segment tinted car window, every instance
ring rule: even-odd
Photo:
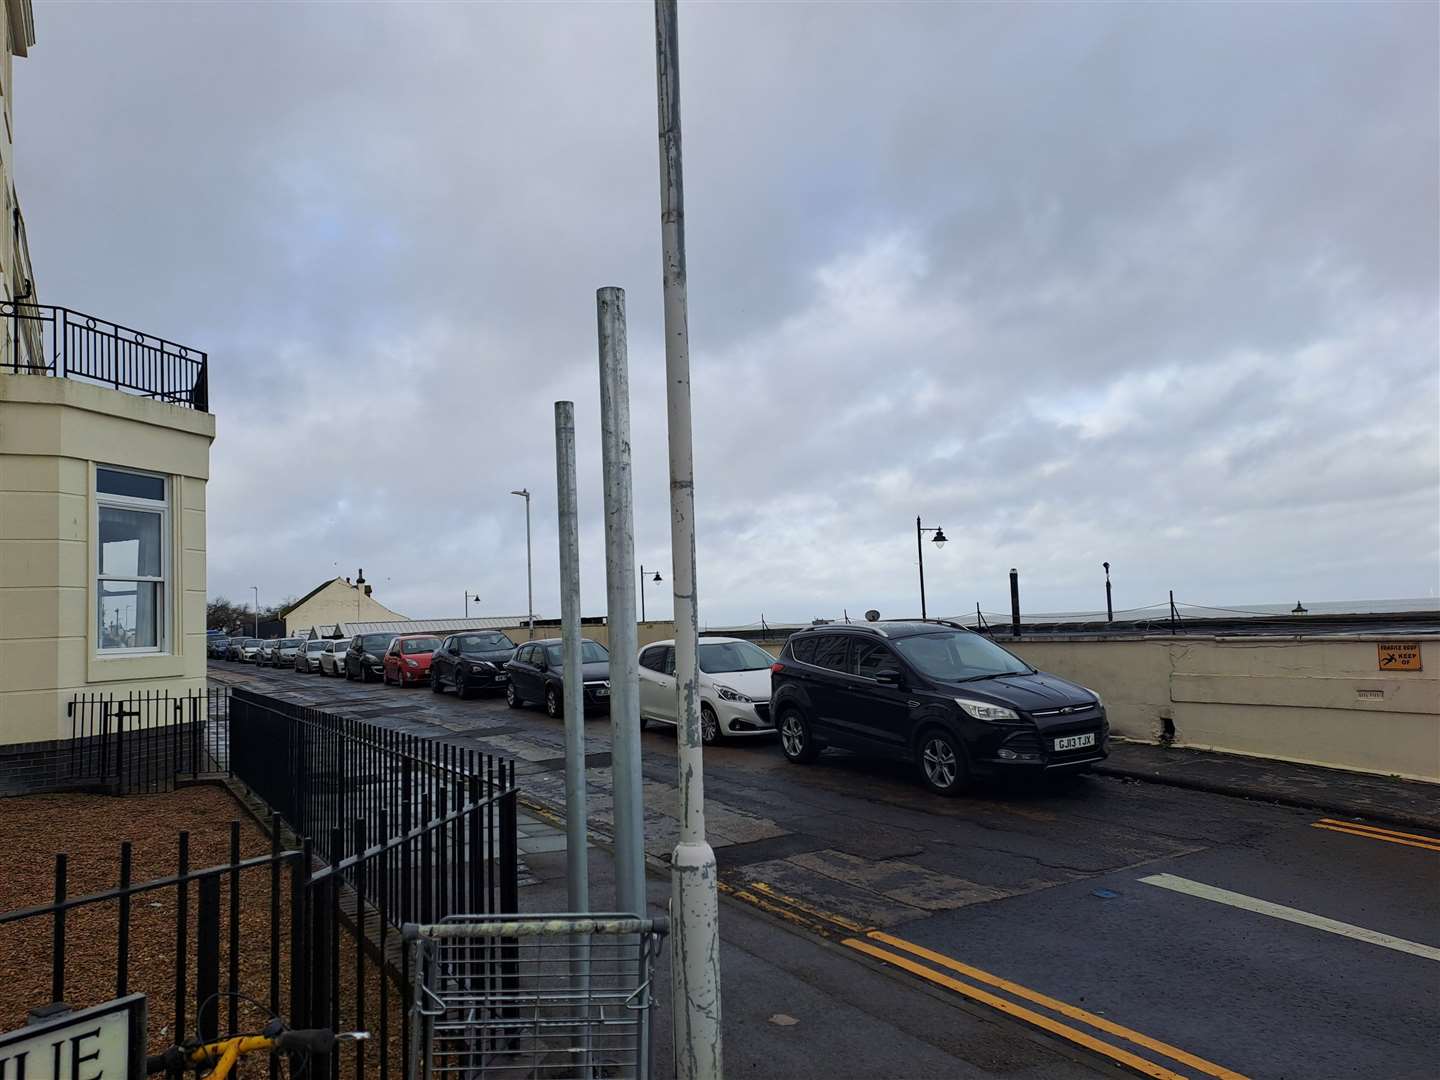
[[[796,637],[791,639],[790,644],[791,654],[797,661],[809,663],[814,661],[816,643],[817,639],[813,637]]]
[[[774,661],[771,655],[752,643],[743,641],[701,643],[698,648],[698,662],[700,670],[709,674],[769,669]]]
[[[639,657],[639,665],[649,670],[659,672],[663,668],[664,646],[657,646],[645,649]]]
[[[377,653],[384,652],[395,635],[389,634],[365,634],[361,640],[361,647],[365,652]]]
[[[847,639],[841,635],[831,635],[818,638],[814,659],[811,662],[819,666],[839,670],[844,670],[847,644]]]
[[[892,671],[897,669],[898,665],[891,650],[881,642],[864,641],[856,644],[851,656],[850,669],[856,675],[868,678],[874,678],[877,672],[888,670]]]

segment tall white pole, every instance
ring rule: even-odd
[[[527,552],[527,615],[529,638],[534,639],[533,575],[532,568],[531,539],[531,496],[528,489],[513,490],[511,494],[523,497],[525,501]]]
[[[564,664],[563,697],[565,740],[565,763],[568,911],[576,913],[589,911],[584,715],[579,566],[579,539],[574,412],[573,402],[559,401],[554,404],[555,422],[562,636]]]
[[[680,837],[672,856],[672,902],[675,912],[672,963],[675,1071],[680,1080],[719,1080],[723,1074],[716,858],[705,836],[703,764],[698,693],[698,618],[695,560],[692,421],[688,345],[687,284],[684,233],[677,5],[675,0],[655,0],[656,50],[668,423],[677,700]]]
[[[633,539],[633,508],[625,301],[624,289],[607,286],[597,291],[597,327],[599,344],[602,447],[605,522],[612,759],[616,869],[616,911],[644,916],[646,909],[637,640]]]
[[[254,636],[258,639],[258,619],[259,615],[258,594],[258,586],[251,586],[254,593],[254,601],[255,605],[254,618]]]

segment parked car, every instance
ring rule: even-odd
[[[214,659],[222,659],[224,658],[231,639],[227,637],[210,637],[207,641],[207,657]]]
[[[354,636],[346,652],[344,668],[347,679],[359,679],[363,682],[368,682],[373,678],[383,676],[383,657],[391,641],[396,635],[392,633],[372,633]]]
[[[555,719],[563,715],[563,652],[561,638],[552,638],[521,644],[506,668],[509,679],[506,688],[507,703],[513,708],[518,708],[529,702],[543,702],[548,715]],[[583,639],[581,648],[584,709],[588,711],[608,711],[610,687],[609,678],[609,654],[605,648],[591,639]]]
[[[303,640],[302,647],[296,651],[293,664],[295,671],[306,673],[320,672],[320,657],[323,652],[330,642],[324,639]]]
[[[343,677],[345,673],[344,663],[346,653],[350,643],[348,639],[331,639],[325,642],[325,647],[319,655],[319,668],[322,675],[337,677]]]
[[[263,659],[257,662],[260,666],[268,666],[278,668],[293,668],[296,653],[304,646],[305,639],[297,638],[282,638],[269,641],[266,648],[262,653]]]
[[[430,673],[431,688],[439,694],[448,686],[453,687],[460,698],[464,699],[474,690],[490,689],[498,690],[506,686],[509,680],[506,664],[514,657],[517,646],[505,633],[498,631],[482,631],[451,635],[446,638],[431,660]]]
[[[1082,770],[1107,756],[1108,723],[1103,702],[1095,692],[1035,668],[989,639],[958,626],[929,622],[810,627],[792,635],[772,669],[772,706],[785,756],[793,763],[812,762],[824,747],[833,746],[914,762],[924,783],[940,794],[952,795],[964,790],[973,777],[1014,772],[1040,773]]]
[[[774,731],[770,716],[771,668],[775,658],[763,649],[741,638],[701,637],[698,646],[699,681],[702,743],[711,745],[726,737],[768,734]],[[677,709],[674,642],[668,640],[647,645],[639,653],[639,689],[641,726],[650,721],[677,725]]]
[[[382,681],[388,684],[392,682],[401,687],[429,682],[432,657],[441,644],[440,638],[431,634],[414,634],[394,637],[382,658]]]
[[[262,640],[257,638],[234,638],[227,651],[226,659],[238,662],[247,663],[254,662],[256,652],[264,644]]]

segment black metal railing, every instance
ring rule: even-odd
[[[227,695],[223,687],[172,695],[166,691],[138,691],[122,694],[96,692],[74,695],[66,708],[71,721],[71,737],[65,752],[65,786],[94,785],[120,794],[157,793],[172,790],[177,779],[227,773],[229,766]]]
[[[172,874],[136,882],[131,878],[139,852],[120,842],[109,888],[75,896],[71,882],[82,855],[94,866],[95,852],[55,855],[53,891],[46,885],[44,902],[0,914],[0,955],[24,955],[0,999],[0,1029],[19,1023],[25,1010],[52,1000],[83,1007],[130,991],[151,996],[151,1049],[190,1037],[210,1038],[258,1025],[269,1012],[296,1026],[368,1030],[373,1038],[335,1053],[312,1076],[399,1078],[408,1050],[412,984],[400,928],[405,921],[434,922],[453,914],[514,913],[519,908],[517,802],[513,763],[390,737],[371,725],[309,710],[240,690],[225,723],[235,725],[230,766],[255,796],[270,791],[297,818],[307,818],[318,831],[296,832],[281,806],[272,807],[267,835],[243,821],[230,822],[227,858],[195,869],[191,833],[177,835]],[[486,978],[502,991],[517,977],[509,954],[501,947],[486,962]],[[374,768],[399,772],[400,782],[373,784]],[[302,766],[321,775],[317,783],[297,781]],[[34,879],[36,867],[9,868]],[[291,784],[301,797],[286,797]]]
[[[0,317],[6,321],[9,334],[8,348],[0,359],[0,371],[42,375],[79,380],[201,411],[209,411],[207,353],[150,334],[62,307],[8,301],[0,302]]]

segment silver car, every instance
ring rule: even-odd
[[[302,647],[295,652],[293,664],[295,671],[305,673],[313,673],[321,671],[320,661],[321,655],[331,642],[322,639],[304,640]]]

